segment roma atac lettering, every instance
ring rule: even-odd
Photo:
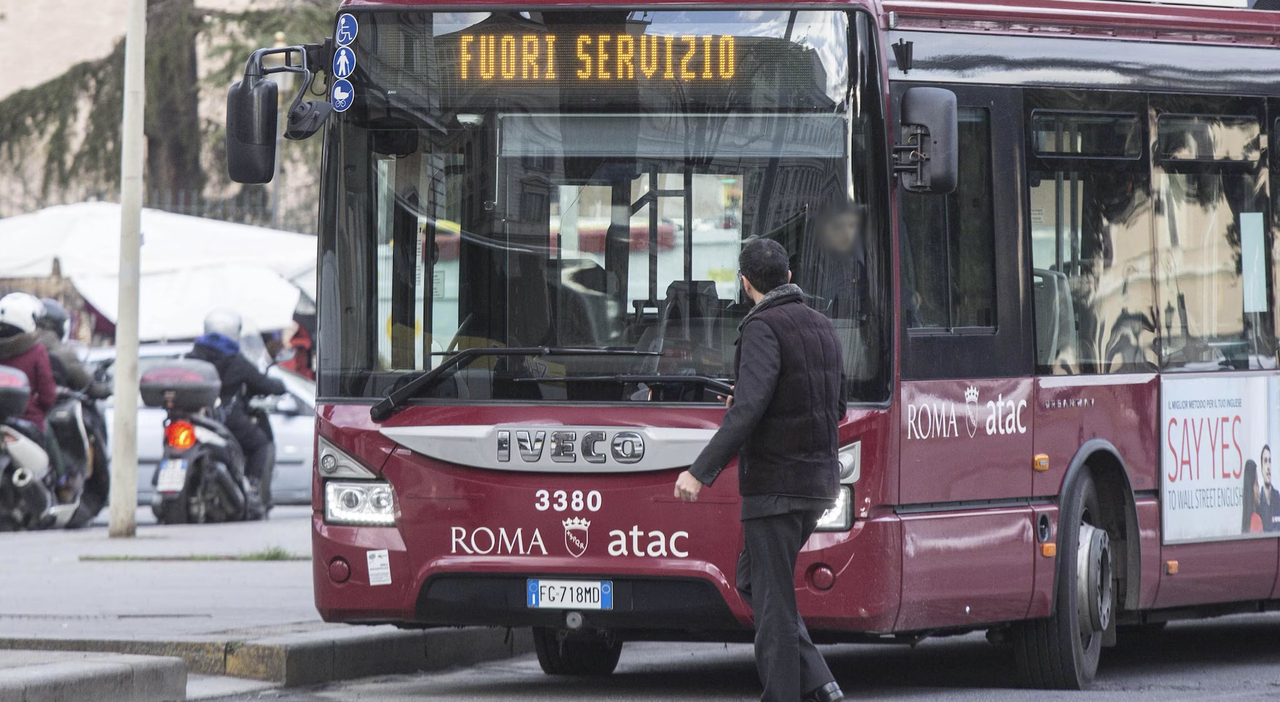
[[[965,434],[972,439],[984,431],[986,436],[1025,434],[1028,429],[1023,415],[1029,403],[1024,399],[1005,399],[1002,394],[982,405],[977,387],[969,387],[965,392],[965,405],[943,399],[927,402],[909,403],[906,407],[907,439],[938,439],[957,438]]]
[[[728,35],[686,35],[674,36],[597,33],[583,33],[564,37],[548,34],[460,35],[459,40],[459,80],[466,81],[555,81],[565,78],[580,81],[639,81],[643,80],[722,81],[733,79],[736,73],[736,38]],[[572,63],[563,74],[560,65],[565,59],[557,53],[570,51],[574,51]]]

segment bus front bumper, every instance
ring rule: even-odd
[[[360,624],[392,623],[402,626],[565,626],[568,611],[580,612],[583,627],[635,633],[666,639],[733,640],[753,627],[750,606],[734,588],[734,575],[702,560],[647,562],[549,556],[531,560],[494,557],[444,555],[416,558],[396,527],[354,527],[329,525],[319,513],[313,515],[313,566],[316,606],[324,621]],[[859,521],[850,533],[816,535],[797,562],[797,600],[812,630],[880,633],[890,630],[897,611],[899,582],[895,569],[886,570],[884,556],[897,550],[899,525],[896,519]],[[611,609],[538,609],[528,606],[528,582],[533,579],[608,581],[614,590]],[[819,563],[831,565],[839,577],[830,589],[816,588],[809,575]]]

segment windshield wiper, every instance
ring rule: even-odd
[[[538,347],[514,347],[470,348],[461,350],[443,360],[438,366],[415,377],[400,387],[394,389],[370,409],[370,417],[375,422],[381,423],[401,409],[406,401],[433,388],[451,372],[465,367],[477,359],[484,357],[507,356],[592,356],[597,355],[660,356],[662,352],[654,352],[615,348]]]
[[[673,383],[696,384],[715,391],[722,395],[728,396],[733,394],[733,386],[726,381],[708,376],[663,374],[617,374],[613,375],[571,376],[552,378],[515,378],[514,382],[543,382],[547,383],[566,382],[620,382],[643,383]]]

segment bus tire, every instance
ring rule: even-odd
[[[1063,501],[1059,524],[1059,555],[1058,579],[1055,585],[1055,609],[1049,618],[1020,622],[1013,630],[1014,653],[1019,675],[1026,686],[1039,689],[1080,690],[1088,687],[1097,671],[1104,634],[1114,614],[1114,578],[1109,537],[1101,525],[1099,502],[1096,486],[1090,474],[1086,471]]]
[[[535,650],[541,667],[547,675],[588,676],[607,676],[614,671],[618,663],[623,643],[603,636],[575,636],[559,637],[557,629],[548,627],[534,627],[532,631]]]

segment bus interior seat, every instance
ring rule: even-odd
[[[720,317],[722,307],[714,281],[694,280],[696,281],[673,281],[668,287],[662,315],[663,322],[669,330],[674,322],[683,322],[697,319],[704,320]]]
[[[1050,367],[1061,355],[1074,356],[1076,324],[1068,277],[1064,273],[1043,269],[1033,269],[1037,365],[1041,367]]]
[[[714,281],[681,281],[677,280],[668,285],[665,298],[661,305],[658,322],[644,329],[636,346],[637,350],[649,352],[663,352],[668,340],[680,340],[698,348],[719,348],[725,335],[720,321],[723,316],[723,307]],[[642,357],[643,372],[657,373],[660,357]]]

